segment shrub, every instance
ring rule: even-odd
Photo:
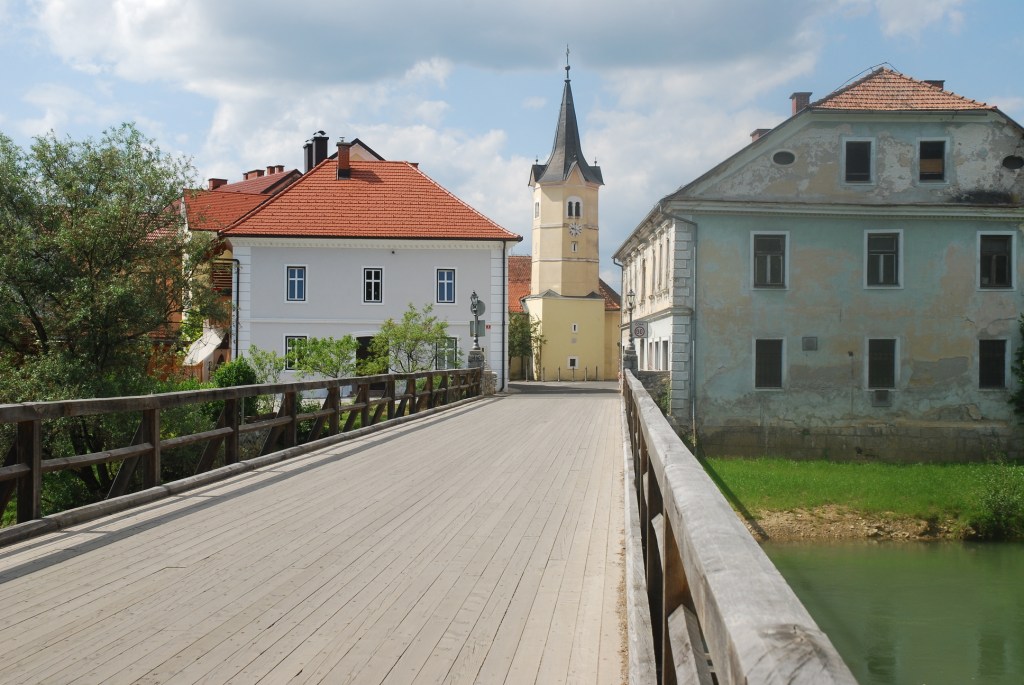
[[[996,465],[983,479],[983,488],[977,502],[977,512],[970,523],[981,539],[999,540],[1024,538],[1024,467],[1004,464]]]
[[[251,385],[259,383],[258,375],[246,358],[243,357],[223,364],[214,372],[212,380],[217,387],[229,387],[243,385]],[[245,399],[244,404],[244,412],[245,416],[256,414],[258,410],[257,397],[253,396]],[[220,408],[216,410],[219,415]]]

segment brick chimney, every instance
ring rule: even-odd
[[[750,135],[751,137],[751,142],[755,142],[761,137],[770,131],[772,129],[762,128],[755,129]]]
[[[283,173],[284,171],[284,165],[276,165],[275,168],[275,173]]]
[[[208,189],[212,191],[222,186],[227,184],[227,179],[217,178],[209,178],[208,181]]]
[[[337,179],[347,179],[351,177],[351,160],[350,155],[352,143],[346,143],[343,137],[337,144]]]
[[[925,79],[923,82],[935,87],[941,90],[944,89],[944,80],[933,80]]]
[[[266,175],[268,176],[272,175],[276,173],[276,167],[272,165],[266,167]]]
[[[810,92],[794,92],[790,97],[792,104],[792,115],[795,115],[809,106],[812,93]]]

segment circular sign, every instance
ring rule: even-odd
[[[645,338],[647,334],[647,330],[645,322],[635,322],[632,329],[633,337],[636,338]]]

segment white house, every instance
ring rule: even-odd
[[[237,264],[237,332],[241,355],[252,345],[284,354],[296,338],[353,335],[365,347],[387,318],[399,320],[410,303],[419,308],[432,304],[434,314],[447,321],[452,348],[465,352],[472,348],[470,298],[474,291],[486,306],[484,335],[479,341],[501,390],[507,383],[507,264],[509,249],[522,238],[500,227],[429,178],[415,163],[384,160],[361,144],[340,142],[336,156],[326,157],[326,136],[320,134],[307,144],[307,170],[298,180],[220,233],[229,241]]]
[[[665,369],[670,375],[671,411],[679,423],[695,431],[704,449],[722,454],[771,454],[844,459],[969,459],[1021,453],[1018,422],[1007,399],[1015,387],[1010,364],[1021,343],[1018,319],[1024,309],[1020,231],[1024,228],[1024,129],[998,109],[945,90],[941,81],[920,81],[883,67],[814,103],[808,93],[794,93],[792,115],[772,130],[757,129],[749,146],[657,203],[614,256],[623,263],[623,290],[636,296],[633,318],[648,322],[648,338],[637,341],[642,368]]]

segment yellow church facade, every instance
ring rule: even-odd
[[[523,298],[522,305],[531,318],[539,320],[543,342],[535,352],[533,375],[536,380],[608,380],[617,378],[619,371],[619,336],[621,308],[618,294],[599,278],[599,192],[603,179],[600,168],[587,163],[582,153],[567,67],[566,79],[553,148],[547,163],[533,165],[530,178],[533,203],[532,246],[529,296]]]

